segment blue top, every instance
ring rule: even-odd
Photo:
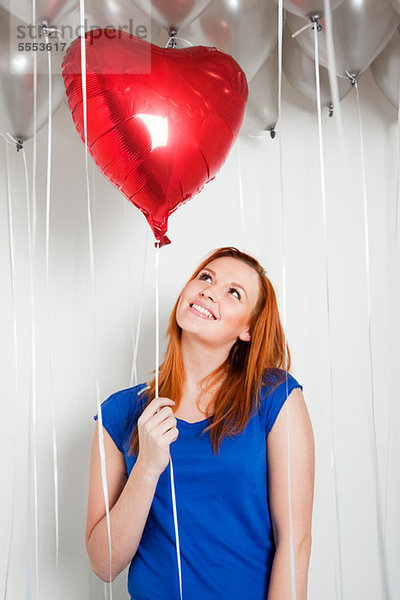
[[[173,465],[181,560],[183,600],[267,600],[270,577],[275,548],[267,497],[267,476],[266,439],[288,394],[296,387],[304,388],[288,373],[288,389],[285,380],[276,387],[271,383],[262,386],[260,410],[255,412],[241,433],[231,438],[223,438],[218,455],[213,455],[209,432],[201,435],[208,423],[207,419],[193,423],[177,418],[179,437],[169,446]],[[139,546],[129,568],[128,587],[132,600],[180,600],[179,583],[171,491],[169,463],[159,478],[154,497]],[[135,456],[127,455],[130,435],[147,399],[144,383],[115,393],[102,403],[103,425],[124,456],[128,476],[137,460]]]

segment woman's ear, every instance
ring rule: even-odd
[[[242,341],[247,341],[245,342],[251,341],[251,336],[249,330],[246,330],[240,334],[239,337]]]

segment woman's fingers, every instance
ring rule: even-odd
[[[161,411],[165,408],[170,410],[166,410],[159,416],[158,416],[155,422],[157,424],[163,420],[167,415],[173,414],[172,407],[176,404],[172,399],[165,397],[155,397],[150,403],[143,411],[138,420],[138,424],[144,425],[151,419],[156,415],[159,415]]]

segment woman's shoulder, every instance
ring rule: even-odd
[[[145,383],[139,383],[137,385],[119,390],[113,393],[104,400],[101,405],[102,413],[107,415],[109,418],[113,416],[119,420],[131,417],[142,405],[145,394],[144,393],[149,386]],[[97,419],[97,415],[93,418]]]
[[[282,369],[274,368],[276,369],[268,369],[268,373],[264,373],[261,391],[261,409],[265,422],[265,433],[268,434],[272,427],[283,405],[290,394],[296,388],[301,388],[302,391],[303,387],[293,375]]]
[[[149,386],[145,383],[141,383],[131,387],[119,390],[113,393],[105,400],[101,403],[101,419],[103,425],[110,435],[121,452],[123,452],[126,439],[139,416],[143,407],[145,400],[145,391]],[[98,420],[98,413],[93,418]]]
[[[279,388],[284,388],[291,391],[297,387],[304,388],[293,375],[284,369],[276,368],[269,368],[264,370],[261,384],[261,388],[263,396],[269,396],[275,392]]]

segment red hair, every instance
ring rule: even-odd
[[[290,354],[279,315],[275,291],[263,268],[256,259],[234,247],[223,247],[214,251],[203,260],[189,280],[193,280],[213,260],[223,257],[231,257],[245,263],[254,269],[259,274],[260,288],[258,300],[250,318],[249,330],[251,337],[250,342],[237,339],[233,345],[226,360],[202,381],[203,394],[215,386],[217,390],[213,398],[214,412],[212,420],[210,414],[206,414],[209,424],[204,431],[209,431],[214,455],[218,452],[223,437],[236,435],[244,429],[254,410],[259,408],[261,385],[273,378],[276,385],[285,379],[285,372],[290,370]],[[174,409],[178,408],[183,389],[185,375],[181,351],[181,329],[176,320],[176,314],[180,294],[170,315],[167,333],[168,343],[164,360],[159,368],[159,396],[172,398],[175,402]],[[138,454],[139,448],[137,424],[131,433],[129,453]],[[146,406],[155,398],[155,376],[145,393],[147,397]]]

